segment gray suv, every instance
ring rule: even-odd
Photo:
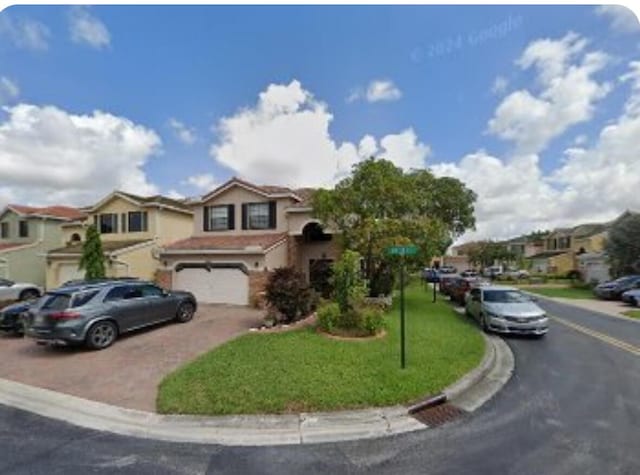
[[[193,317],[197,307],[196,300],[192,293],[180,291],[167,292],[151,282],[139,281],[124,282],[111,281],[105,282],[59,288],[48,292],[25,313],[25,335],[41,343],[70,344],[84,344],[91,349],[99,350],[109,347],[120,334],[165,321],[174,320],[183,323],[190,321]]]

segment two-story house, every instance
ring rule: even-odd
[[[62,224],[85,217],[82,211],[73,207],[61,206],[35,207],[11,204],[4,208],[0,214],[0,276],[10,280],[32,283],[44,287],[46,279],[45,266],[45,256],[46,252],[58,246],[61,241],[63,233]]]
[[[50,250],[47,254],[46,284],[48,288],[56,287],[66,281],[84,277],[84,271],[79,269],[79,265],[86,228],[90,224],[94,224],[99,231],[105,256],[107,277],[130,276],[149,280],[154,279],[158,263],[158,251],[161,246],[191,235],[192,229],[193,211],[181,201],[157,195],[145,197],[119,191],[115,191],[94,205],[84,209],[86,213],[85,218],[66,223],[62,227],[62,235],[55,249]]]
[[[192,236],[164,247],[160,254],[162,266],[159,272],[161,284],[169,288],[188,290],[194,293],[199,302],[214,303],[248,304],[254,296],[263,290],[269,272],[278,267],[292,266],[304,273],[311,285],[323,285],[319,281],[327,275],[326,269],[339,252],[332,232],[322,228],[318,220],[313,218],[309,202],[313,189],[292,189],[276,186],[259,186],[234,177],[192,204],[194,215]]]

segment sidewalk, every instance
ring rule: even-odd
[[[110,405],[6,380],[0,378],[0,403],[9,406],[98,431],[108,431],[122,435],[177,442],[247,446],[302,444],[376,438],[428,428],[409,415],[405,406],[398,406],[326,413],[308,413],[277,415],[247,415],[208,417],[173,415],[164,415]],[[513,355],[504,341],[496,337],[486,337],[486,353],[480,365],[444,391],[450,402],[467,411],[473,411],[489,399],[507,383],[513,371]]]
[[[572,306],[600,313],[609,316],[633,322],[640,323],[640,319],[633,319],[621,313],[626,311],[636,309],[620,301],[614,301],[590,299],[575,299],[543,296],[541,295],[532,293],[536,298],[545,299]]]

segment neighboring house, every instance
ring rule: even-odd
[[[327,276],[327,269],[339,252],[333,234],[321,226],[318,220],[313,218],[309,202],[313,189],[293,189],[275,186],[261,186],[233,178],[191,204],[194,210],[193,233],[189,238],[177,241],[165,247],[160,254],[162,265],[159,278],[161,284],[169,288],[192,291],[200,303],[226,303],[246,305],[263,290],[270,271],[278,267],[291,266],[302,272],[313,287],[320,288]]]
[[[63,235],[62,224],[81,218],[85,215],[78,209],[64,206],[34,207],[11,204],[4,208],[0,214],[0,276],[13,281],[32,283],[44,288],[46,280],[45,254],[60,244]]]
[[[573,271],[580,270],[578,256],[588,253],[599,253],[603,251],[608,229],[611,223],[588,223],[569,228],[556,229],[545,238],[545,250],[529,257],[532,263],[531,267],[533,272],[565,275]]]
[[[155,278],[155,273],[158,266],[158,251],[161,246],[190,235],[192,231],[193,211],[181,201],[157,195],[145,197],[119,191],[115,191],[93,206],[85,208],[87,217],[62,225],[62,235],[57,244],[57,248],[47,252],[47,265],[46,284],[48,288],[55,287],[66,281],[84,277],[84,271],[79,269],[79,265],[86,228],[90,224],[95,224],[100,234],[106,261],[106,272],[109,277],[128,276],[151,280]]]

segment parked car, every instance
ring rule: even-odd
[[[193,317],[197,307],[196,299],[190,292],[178,291],[168,292],[152,283],[143,281],[122,282],[118,281],[111,281],[100,283],[60,288],[46,293],[35,305],[26,312],[25,335],[41,343],[70,344],[84,344],[91,349],[99,350],[109,347],[120,334],[165,321],[174,320],[183,323],[190,321]]]
[[[19,302],[6,306],[0,310],[0,331],[1,331],[13,334],[17,336],[22,336],[24,332],[23,316],[29,309],[35,301],[34,299],[30,301],[25,301]]]
[[[478,272],[476,270],[470,269],[468,269],[459,274],[463,277],[476,277],[478,276]]]
[[[459,277],[454,279],[451,285],[449,292],[450,299],[455,302],[461,305],[465,305],[467,292],[471,289],[471,287],[478,284],[478,279],[474,277]]]
[[[439,270],[441,274],[453,274],[457,273],[457,269],[453,266],[447,265],[443,265],[445,266],[441,266]]]
[[[504,272],[503,272],[502,276],[505,277],[515,279],[521,279],[528,278],[530,275],[528,271],[527,270],[519,269],[511,269]]]
[[[439,289],[440,292],[445,295],[450,295],[451,288],[454,283],[456,279],[460,278],[460,276],[455,274],[446,274],[440,276]]]
[[[104,277],[106,278],[84,279],[75,279],[67,281],[61,284],[60,287],[69,287],[74,286],[95,284],[99,283],[103,283],[113,281],[132,281],[140,280],[136,277]]]
[[[529,297],[516,288],[504,286],[489,285],[473,287],[470,291],[465,308],[467,314],[477,320],[485,332],[493,331],[508,334],[522,334],[542,336],[548,332],[548,319],[544,311]]]
[[[42,294],[43,290],[41,287],[31,283],[17,283],[7,279],[0,278],[0,301],[30,300],[38,298]]]
[[[600,298],[610,300],[616,300],[620,299],[623,293],[639,286],[640,284],[640,275],[629,275],[597,285],[594,289],[594,294]]]
[[[422,279],[430,283],[436,283],[440,281],[440,275],[438,271],[438,270],[431,268],[424,268],[422,272]]]
[[[624,302],[633,306],[640,306],[640,288],[635,288],[625,291],[621,296],[621,300]]]

